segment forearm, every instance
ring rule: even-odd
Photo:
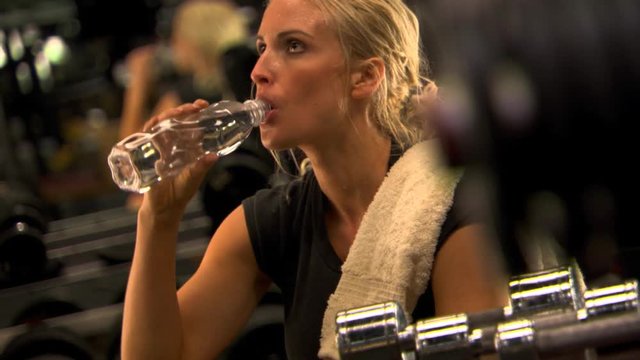
[[[182,345],[182,329],[176,293],[176,277],[175,258],[178,222],[174,221],[161,223],[140,211],[138,218],[138,230],[134,255],[125,297],[122,338],[122,359],[180,359]]]

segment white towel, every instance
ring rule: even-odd
[[[461,173],[442,164],[439,143],[435,140],[428,140],[413,146],[394,164],[386,176],[362,220],[346,260],[342,267],[342,275],[335,292],[330,296],[324,316],[318,357],[322,359],[339,359],[336,343],[335,328],[335,317],[339,311],[393,300],[397,301],[408,314],[412,312],[420,295],[426,290],[433,262],[435,249],[442,224],[452,203],[454,192]]]

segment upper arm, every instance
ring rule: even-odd
[[[258,268],[248,234],[243,207],[239,206],[224,221],[213,236],[197,272],[178,290],[178,299],[182,321],[184,352],[187,358],[198,358],[209,359],[219,354],[234,338],[242,328],[271,282]]]
[[[432,283],[437,316],[467,312],[473,312],[501,307],[507,305],[508,301],[507,288],[507,275],[504,263],[503,255],[495,239],[487,235],[484,227],[478,224],[474,224],[461,227],[452,233],[438,252],[435,259],[432,274]]]

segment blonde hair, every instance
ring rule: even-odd
[[[336,30],[344,53],[347,71],[355,61],[379,56],[385,63],[385,75],[371,103],[369,114],[380,131],[394,139],[401,147],[406,148],[422,139],[422,123],[416,115],[411,96],[419,94],[426,79],[427,65],[422,53],[418,20],[413,12],[400,0],[309,0],[327,14],[327,19]]]
[[[172,30],[173,35],[184,39],[193,44],[208,58],[218,58],[227,48],[246,42],[248,37],[248,21],[234,6],[226,2],[222,1],[188,0],[179,6],[174,17]]]

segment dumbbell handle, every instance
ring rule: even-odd
[[[599,347],[636,341],[640,338],[640,313],[628,313],[604,317],[584,322],[568,324],[561,326],[550,328],[546,328],[536,332],[535,341],[535,347],[541,355],[549,355],[562,353],[592,347]]]
[[[617,314],[640,314],[640,307],[638,301],[638,282],[634,279],[621,284],[598,289],[591,289],[584,292],[583,308],[577,309],[572,309],[544,311],[525,316],[520,316],[511,312],[509,307],[472,314],[467,314],[466,323],[462,321],[467,328],[467,338],[459,337],[451,342],[451,347],[466,348],[466,353],[476,355],[500,352],[504,359],[520,359],[536,351],[533,341],[533,335],[545,330],[581,323],[590,323],[606,315]],[[418,358],[429,358],[434,353],[440,353],[439,349],[419,344],[417,348]],[[420,321],[424,324],[440,321],[436,318]],[[431,334],[417,334],[418,337],[426,337],[431,338]],[[448,350],[442,354],[445,359],[448,355]],[[457,326],[449,326],[450,330]],[[513,356],[508,355],[513,352]]]

